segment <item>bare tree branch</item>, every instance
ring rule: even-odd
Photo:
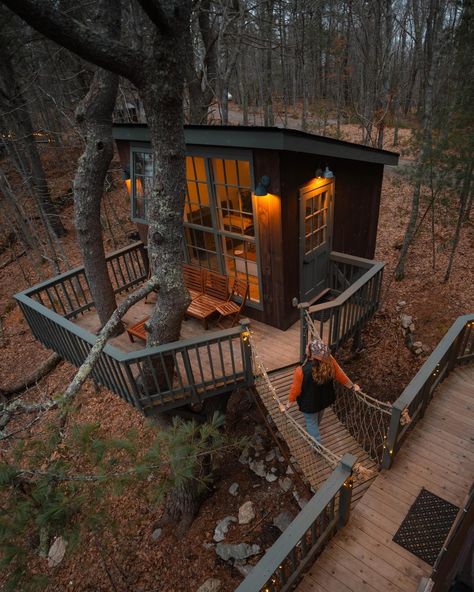
[[[155,24],[161,34],[168,35],[171,31],[170,23],[167,18],[158,1],[159,0],[138,0],[138,2],[153,24]]]
[[[56,8],[53,3],[45,0],[39,2],[35,0],[0,0],[6,6],[36,30],[84,59],[105,69],[126,77],[135,82],[138,78],[141,70],[138,66],[144,61],[141,53],[109,37],[105,37],[101,31],[89,27]]]

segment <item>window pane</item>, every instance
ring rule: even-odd
[[[258,268],[256,248],[255,244],[251,242],[236,238],[226,237],[224,240],[224,251],[226,270],[227,275],[231,277],[237,277],[248,282],[249,286],[249,299],[255,302],[260,302],[260,294],[258,276]]]
[[[187,260],[190,263],[204,267],[215,271],[219,270],[215,238],[212,233],[193,228],[185,227],[185,233]]]

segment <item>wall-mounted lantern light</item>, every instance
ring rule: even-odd
[[[268,193],[269,186],[271,181],[269,176],[265,175],[263,176],[262,176],[255,190],[254,194],[257,196],[266,196]]]
[[[333,172],[330,170],[328,166],[327,165],[324,171],[323,176],[326,179],[332,179],[334,176]]]

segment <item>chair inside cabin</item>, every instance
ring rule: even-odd
[[[221,325],[222,320],[230,317],[231,321],[231,327],[233,327],[237,322],[242,309],[249,295],[249,285],[247,281],[236,278],[234,281],[229,300],[216,307],[216,310],[220,315],[216,324]],[[236,301],[231,298],[236,297],[240,300]]]

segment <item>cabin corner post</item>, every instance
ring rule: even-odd
[[[383,446],[383,450],[382,469],[390,469],[393,463],[400,425],[401,415],[401,410],[392,405],[390,425],[386,439]]]
[[[352,478],[353,468],[357,460],[357,458],[351,454],[345,453],[340,462],[340,468],[346,477],[343,484],[340,489],[339,504],[339,517],[337,527],[341,528],[346,525],[349,519],[353,488],[353,480]]]

